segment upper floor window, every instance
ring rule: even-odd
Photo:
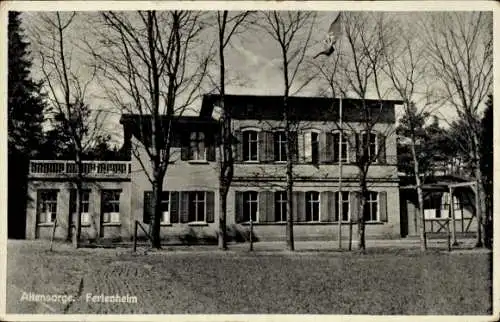
[[[53,189],[49,190],[42,190],[38,192],[38,200],[39,208],[38,219],[38,223],[52,223],[55,221],[57,212],[57,200],[58,190]]]
[[[339,162],[339,158],[342,162],[347,162],[348,160],[348,156],[349,144],[348,139],[345,134],[341,136],[341,135],[340,131],[333,133],[333,161],[335,162]]]
[[[379,221],[378,210],[378,193],[376,192],[370,191],[368,193],[366,202],[364,206],[363,213],[364,219],[366,222],[373,221]]]
[[[349,193],[348,191],[344,191],[340,192],[338,191],[336,192],[335,193],[335,205],[336,209],[335,214],[335,221],[337,221],[338,223],[339,217],[339,212],[341,215],[341,220],[344,221],[348,221],[349,219]]]
[[[191,160],[206,160],[205,134],[202,132],[191,132],[190,137],[190,156]]]
[[[366,147],[368,155],[366,156],[370,159],[372,159],[376,157],[377,153],[377,136],[375,133],[369,132],[363,132],[361,135],[362,148],[364,149]]]
[[[314,164],[320,163],[319,162],[319,133],[315,131],[309,131],[305,133],[304,134],[304,152],[305,162],[310,162]]]
[[[246,191],[244,192],[243,193],[243,221],[246,222],[250,221],[250,219],[254,222],[256,222],[258,217],[257,215],[258,213],[258,192],[254,191]]]
[[[243,136],[243,161],[258,161],[258,132],[254,130],[246,130],[242,132]]]
[[[277,161],[282,162],[287,161],[286,146],[287,144],[286,135],[284,131],[279,131],[274,133],[274,147],[275,161]]]
[[[305,195],[306,199],[306,221],[315,222],[319,222],[320,220],[320,196],[319,192],[315,191],[307,191]]]
[[[286,220],[286,211],[287,197],[286,191],[277,191],[274,193],[275,205],[275,221],[278,222],[285,222]]]
[[[101,198],[103,217],[103,223],[120,223],[120,198],[121,190],[103,190],[102,193]]]

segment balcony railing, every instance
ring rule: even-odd
[[[30,160],[29,171],[29,175],[32,177],[75,177],[78,173],[78,168],[75,161],[63,160]],[[109,177],[128,178],[130,173],[130,161],[82,161],[82,172],[85,177]]]

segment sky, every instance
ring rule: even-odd
[[[226,86],[226,94],[283,95],[283,79],[281,67],[280,50],[276,43],[264,32],[251,26],[249,32],[233,37],[226,54],[226,64],[229,82]],[[110,114],[105,128],[114,138],[119,146],[121,140],[122,132],[121,127],[117,126],[120,116],[115,109],[111,109],[108,102],[102,98],[104,96],[101,86],[98,82],[93,82],[88,89],[91,94],[90,105],[108,108],[115,113]],[[322,41],[331,22],[338,15],[338,11],[319,11],[314,25],[311,42],[306,55],[310,57],[323,49]],[[67,31],[71,39],[76,42],[82,37],[91,37],[88,31],[92,28],[91,18],[97,13],[93,12],[81,13],[72,29]],[[39,23],[39,14],[35,12],[29,12],[24,14],[23,21],[28,38],[34,37],[34,31]],[[396,14],[397,19],[410,26],[425,12],[419,14],[404,12]],[[74,52],[75,58],[73,64],[83,76],[87,72],[83,63],[79,62],[79,58],[84,61],[86,56],[76,48]],[[318,94],[319,86],[313,83],[300,92],[300,96],[313,96]],[[445,119],[454,117],[454,111],[449,107],[440,107],[439,114]],[[33,74],[35,78],[40,77],[39,65],[35,59]],[[199,108],[201,101],[197,101],[193,105],[194,113]],[[400,99],[396,96],[392,96],[393,99]],[[401,115],[401,109],[397,113]]]

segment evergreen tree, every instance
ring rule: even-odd
[[[40,84],[31,79],[30,70],[32,63],[29,56],[29,42],[25,41],[21,21],[20,12],[10,12],[9,13],[8,30],[8,192],[8,235],[12,238],[23,238],[25,229],[25,219],[27,195],[27,176],[29,159],[37,155],[42,137],[42,123],[44,118],[43,113],[45,106]]]

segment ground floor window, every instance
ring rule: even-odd
[[[57,200],[58,190],[54,189],[49,189],[45,190],[39,190],[38,193],[38,223],[52,223],[55,221],[57,212]]]
[[[378,194],[379,193],[370,191],[367,195],[367,199],[364,208],[364,218],[365,222],[375,221],[379,221],[378,212]]]
[[[188,212],[188,222],[205,222],[206,214],[206,195],[204,191],[190,191],[188,194],[189,201]]]
[[[286,206],[287,202],[286,191],[277,191],[274,193],[275,213],[275,221],[278,222],[286,222]]]
[[[306,221],[311,222],[319,222],[320,220],[320,196],[319,192],[315,191],[307,191],[305,195],[306,199],[306,211],[305,218],[306,216]]]
[[[258,192],[254,191],[247,191],[243,192],[243,221],[245,222],[249,222],[251,217],[251,221],[256,222],[258,217],[258,215],[257,217],[258,211]]]
[[[337,191],[336,193],[335,191],[335,221],[338,222],[339,220],[339,214],[341,214],[341,220],[344,221],[349,221],[350,216],[349,197],[349,192],[347,191],[342,191],[341,193]],[[341,207],[340,209],[340,213],[339,210],[339,202]]]
[[[90,222],[90,214],[89,210],[90,204],[90,190],[84,190],[82,191],[81,210],[81,223],[84,224],[89,224]],[[71,189],[70,194],[70,211],[75,221],[76,219],[76,215],[77,211],[76,208],[77,190],[75,189]]]
[[[160,207],[161,217],[160,224],[171,224],[171,193],[170,191],[162,191],[160,198]],[[144,191],[144,210],[143,222],[149,224],[153,217],[152,213],[152,198],[153,194],[152,191]]]
[[[102,215],[102,219],[103,223],[120,223],[120,198],[121,190],[103,190],[101,197]]]

